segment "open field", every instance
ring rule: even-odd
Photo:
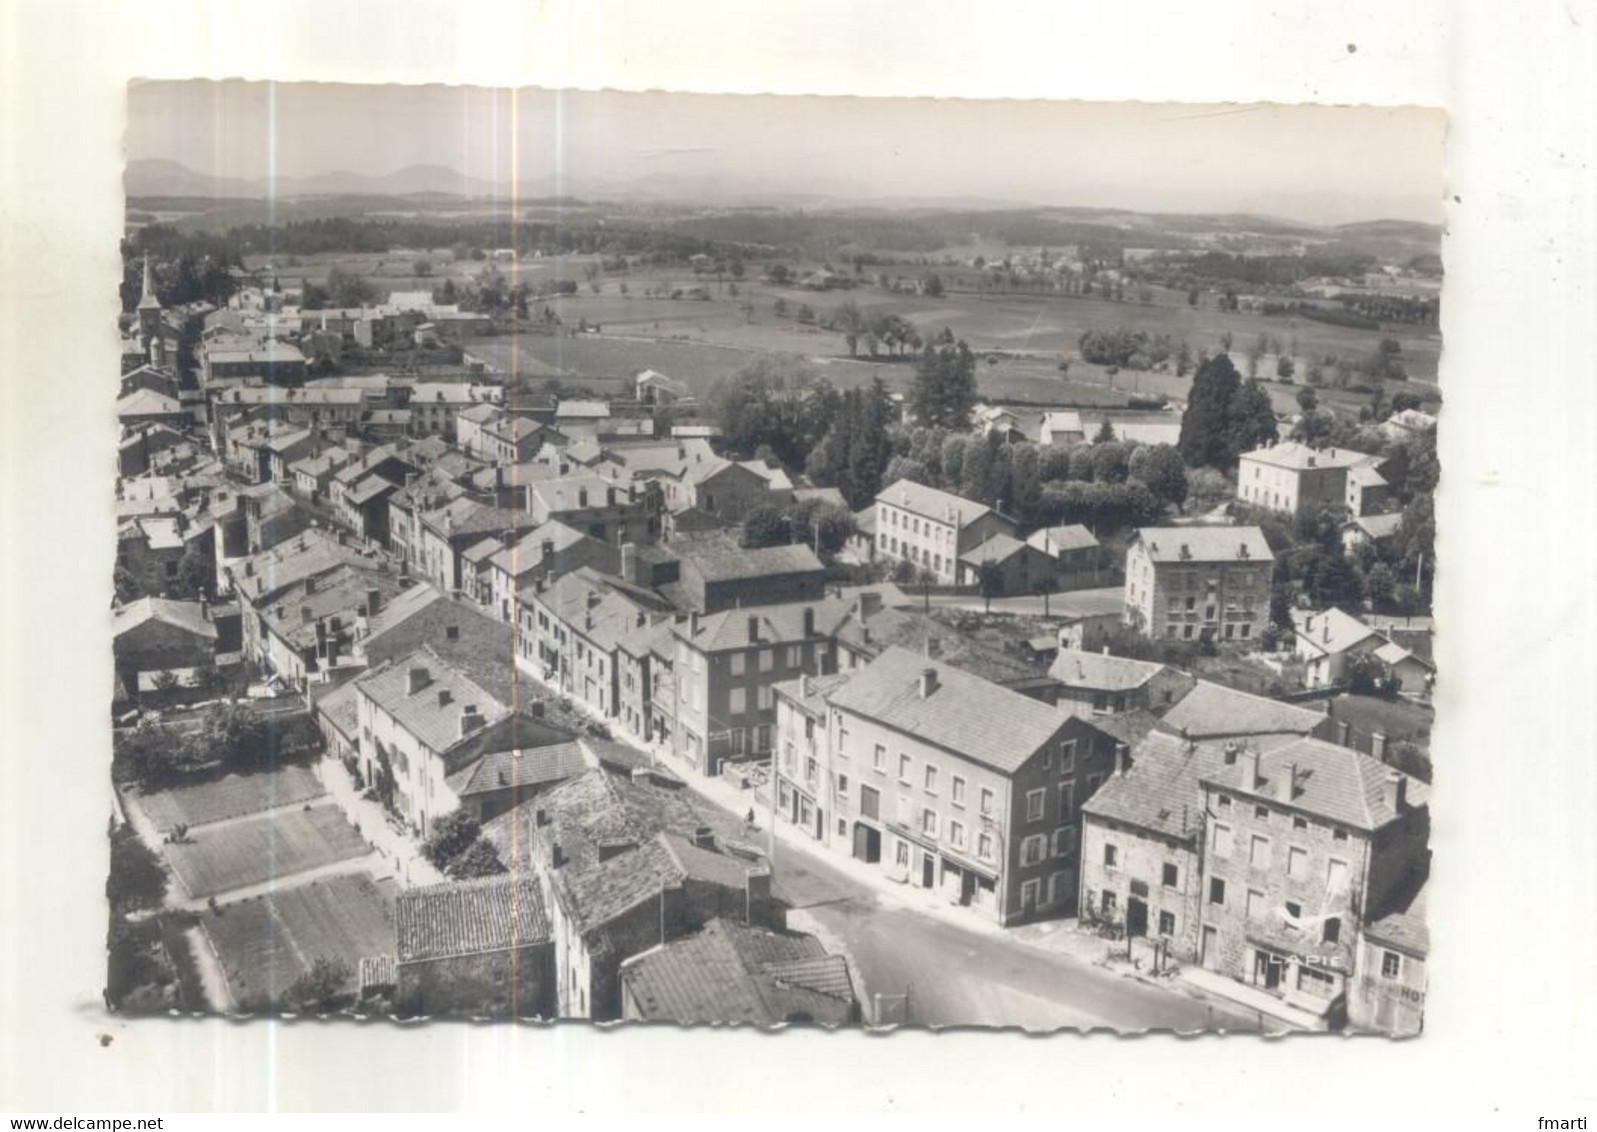
[[[285,766],[277,771],[243,775],[229,774],[213,780],[137,797],[137,802],[153,826],[164,832],[181,823],[193,827],[284,806],[296,805],[320,797],[325,791],[319,779],[308,766]]]
[[[335,805],[323,805],[304,810],[286,810],[191,833],[192,842],[162,846],[169,862],[190,895],[197,898],[211,896],[363,855],[371,850]]]
[[[360,958],[393,952],[395,945],[393,927],[394,883],[358,875],[335,877],[240,902],[203,916],[202,924],[218,956],[235,1002],[246,1003],[284,991],[320,957],[344,962],[351,972],[351,987]]]

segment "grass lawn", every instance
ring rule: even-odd
[[[370,850],[336,805],[320,805],[307,810],[294,810],[251,818],[216,828],[193,831],[191,843],[163,845],[166,857],[186,889],[194,898],[211,896],[277,878],[285,878],[304,871],[365,854]]]
[[[394,882],[375,882],[366,876],[339,876],[241,902],[204,915],[202,923],[220,960],[234,1001],[246,1006],[284,991],[319,958],[342,960],[351,970],[351,990],[361,957],[393,952],[395,944],[393,930]]]
[[[249,774],[230,774],[140,797],[136,800],[153,825],[163,832],[180,823],[193,827],[283,806],[297,805],[322,796],[325,791],[315,772],[306,766],[290,765],[274,771]]]

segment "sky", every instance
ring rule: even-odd
[[[128,158],[172,160],[202,174],[236,178],[302,177],[334,172],[381,174],[414,165],[437,165],[498,185],[517,177],[523,192],[562,191],[619,196],[635,189],[719,202],[774,193],[813,193],[859,200],[921,198],[1180,212],[1251,212],[1328,223],[1381,218],[1442,221],[1444,115],[1440,111],[1395,108],[836,98],[486,89],[465,87],[190,81],[133,83],[129,88]]]

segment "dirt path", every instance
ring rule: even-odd
[[[185,933],[194,959],[209,1008],[215,1013],[230,1013],[235,1007],[226,981],[225,974],[208,936],[200,926],[196,925]]]

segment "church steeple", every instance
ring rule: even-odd
[[[143,263],[142,293],[137,308],[140,335],[149,363],[156,366],[165,365],[165,345],[161,333],[162,307],[155,291],[150,260],[146,252]]]
[[[141,297],[137,309],[141,311],[152,309],[158,311],[162,308],[155,291],[151,266],[148,252],[143,257],[143,269]]]

